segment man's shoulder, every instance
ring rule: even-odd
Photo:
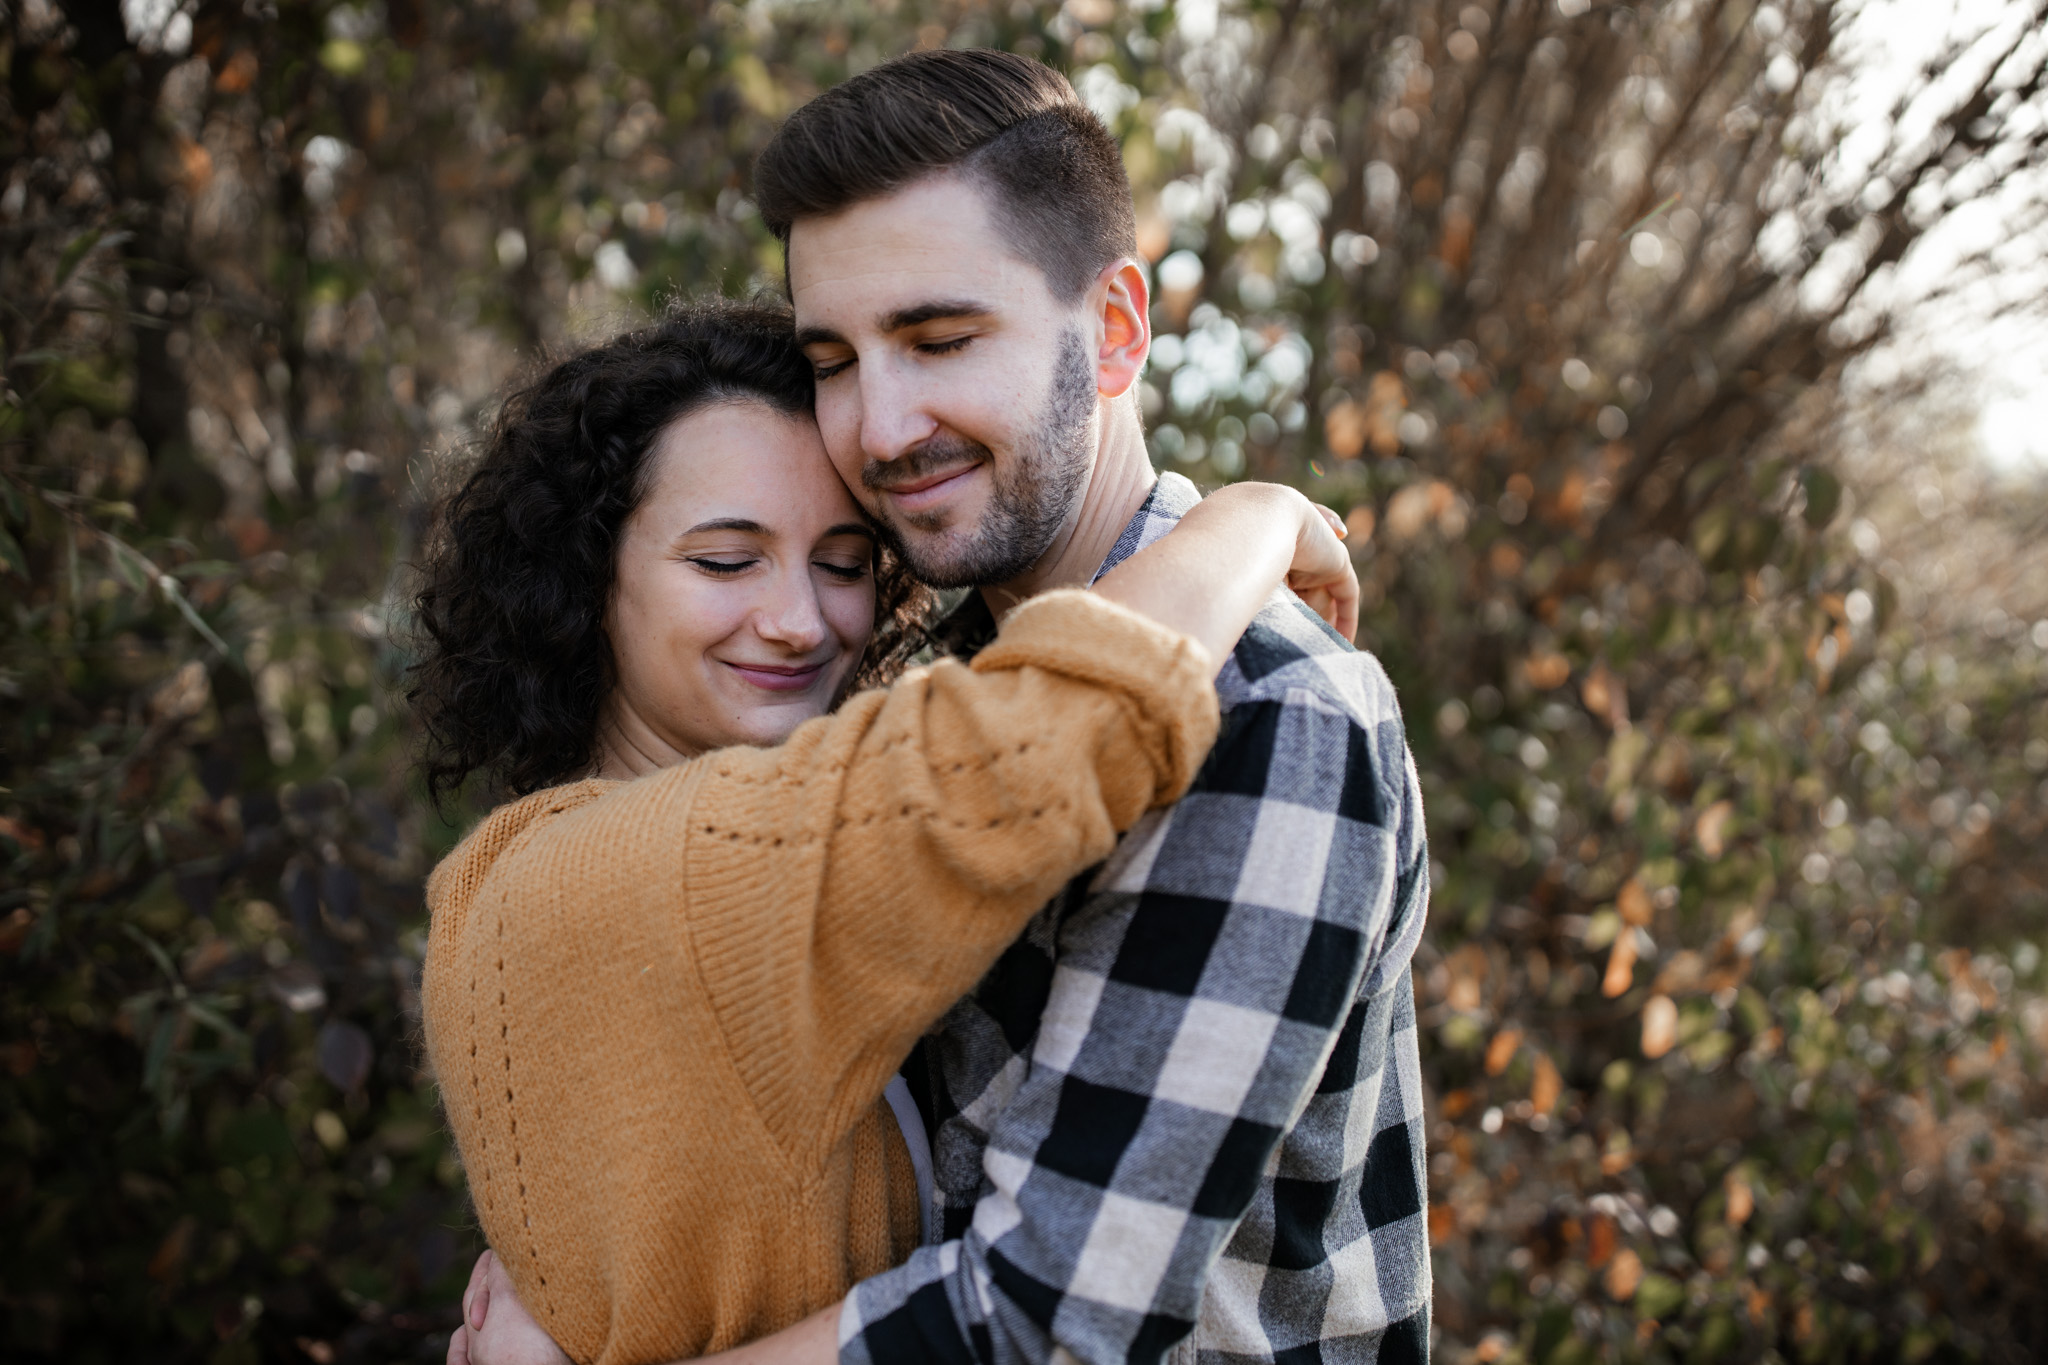
[[[1282,592],[1266,604],[1246,630],[1218,679],[1219,698],[1225,712],[1250,704],[1295,702],[1333,711],[1369,732],[1402,724],[1396,691],[1376,656],[1354,648],[1297,599]]]

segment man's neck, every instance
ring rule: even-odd
[[[996,617],[1029,597],[1058,588],[1087,587],[1149,495],[1157,479],[1145,445],[1141,424],[1132,401],[1112,401],[1104,406],[1099,449],[1078,508],[1048,550],[1030,570],[1016,578],[979,589],[985,602]]]

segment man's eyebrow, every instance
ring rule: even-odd
[[[990,304],[972,299],[945,299],[924,302],[886,314],[880,320],[880,330],[887,334],[909,329],[931,321],[984,316],[995,311]],[[816,325],[798,328],[793,339],[799,349],[815,345],[847,345],[846,339],[833,329]]]
[[[886,315],[881,319],[881,331],[891,333],[918,326],[931,321],[986,315],[994,311],[989,304],[971,299],[948,299],[924,302]]]

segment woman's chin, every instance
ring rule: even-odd
[[[733,711],[729,737],[710,747],[728,747],[734,745],[771,746],[785,742],[797,728],[807,721],[830,711],[831,694],[821,690],[751,698]]]

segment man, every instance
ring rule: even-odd
[[[1391,687],[1374,659],[1351,650],[1299,603],[1275,599],[1246,634],[1217,681],[1225,718],[1217,746],[1188,796],[1135,828],[1108,862],[1046,907],[972,995],[958,1004],[907,1067],[933,1140],[940,1241],[855,1289],[840,1308],[728,1355],[746,1361],[891,1364],[1199,1359],[1203,1362],[1425,1360],[1428,1350],[1429,1277],[1419,1073],[1409,967],[1428,897],[1420,796]],[[1185,479],[1153,475],[1135,394],[1149,346],[1148,284],[1135,250],[1132,202],[1117,146],[1058,74],[1006,53],[937,51],[899,58],[825,93],[794,114],[757,163],[757,203],[785,245],[799,337],[816,370],[818,420],[834,464],[923,580],[976,590],[940,631],[945,647],[970,653],[992,634],[995,614],[1040,590],[1084,584],[1166,530],[1198,497]]]

